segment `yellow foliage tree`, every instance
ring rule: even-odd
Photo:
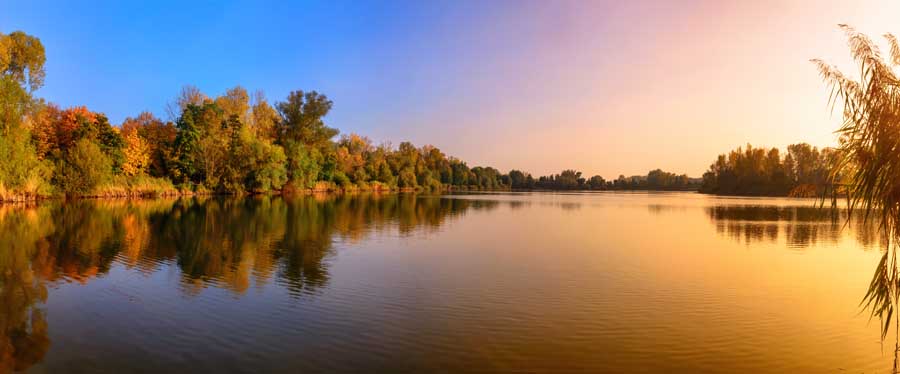
[[[150,151],[148,146],[144,139],[139,136],[136,131],[130,131],[124,134],[125,146],[123,151],[125,160],[122,166],[123,173],[128,176],[134,176],[143,173],[150,162]]]

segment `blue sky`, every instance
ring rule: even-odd
[[[408,64],[413,60],[430,57],[414,49],[424,46],[417,37],[441,27],[428,13],[433,10],[412,8],[412,3],[386,6],[362,4],[316,3],[266,4],[259,2],[200,2],[87,2],[13,2],[3,7],[12,11],[0,13],[0,27],[6,32],[19,29],[40,37],[47,50],[47,82],[39,94],[62,105],[88,105],[91,109],[104,112],[116,123],[145,109],[164,116],[164,106],[184,84],[195,84],[208,94],[215,95],[239,83],[250,90],[263,89],[271,100],[278,100],[294,89],[315,89],[330,96],[337,104],[332,120],[346,126],[356,121],[350,113],[377,115],[393,104],[383,101],[400,91],[415,91],[414,72]]]
[[[491,165],[505,171],[516,167],[539,175],[571,168],[613,179],[619,174],[644,174],[655,167],[699,177],[716,155],[744,144],[782,147],[802,140],[818,146],[833,145],[837,120],[826,111],[827,92],[808,60],[817,57],[840,63],[848,50],[835,24],[845,21],[874,36],[893,31],[900,3],[890,0],[837,1],[765,0],[757,2],[683,1],[437,1],[329,2],[198,1],[182,2],[28,1],[0,0],[0,32],[22,30],[41,39],[47,50],[46,83],[37,94],[64,107],[82,105],[107,114],[114,124],[148,110],[165,119],[165,105],[188,83],[213,97],[236,85],[265,92],[270,101],[280,101],[292,90],[318,90],[336,103],[326,122],[346,133],[357,132],[379,142],[431,144],[474,165]]]
[[[114,124],[147,109],[165,118],[165,106],[185,84],[195,85],[212,97],[238,84],[252,91],[263,90],[271,102],[283,99],[291,89],[318,90],[336,102],[328,122],[346,132],[357,132],[379,141],[433,143],[445,136],[467,138],[479,129],[454,120],[460,116],[476,116],[493,106],[492,101],[515,82],[499,85],[486,82],[509,70],[503,60],[522,54],[528,46],[521,37],[540,37],[541,28],[524,19],[508,16],[534,5],[523,2],[272,2],[46,2],[8,2],[0,16],[0,31],[22,30],[41,39],[47,51],[47,80],[38,95],[63,106],[86,105],[92,110],[105,112]]]

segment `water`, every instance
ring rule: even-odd
[[[856,221],[846,227],[808,200],[719,198],[687,193],[526,194],[309,196],[288,198],[51,202],[33,207],[0,206],[0,371],[61,372],[598,372],[751,372],[756,373],[889,372],[893,358],[891,333],[882,347],[877,319],[871,323],[858,306],[882,253],[876,229]]]

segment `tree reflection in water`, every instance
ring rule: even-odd
[[[833,211],[813,206],[716,205],[705,208],[706,214],[715,225],[717,233],[748,244],[759,242],[777,243],[780,237],[784,237],[787,247],[798,249],[807,248],[818,243],[834,244],[838,242],[849,224],[852,234],[863,247],[868,248],[880,246],[884,241],[876,224],[864,222],[863,217],[853,216],[849,221],[846,210]]]
[[[47,287],[55,282],[87,283],[94,277],[105,274],[115,265],[149,275],[173,263],[180,271],[182,288],[190,296],[208,287],[224,288],[240,295],[252,286],[261,286],[275,279],[286,286],[295,298],[314,294],[329,282],[328,259],[337,240],[360,241],[373,232],[395,231],[400,235],[409,235],[421,230],[436,230],[448,219],[472,209],[493,209],[499,202],[473,199],[454,199],[408,194],[358,194],[284,197],[212,198],[187,198],[174,200],[118,201],[113,200],[58,202],[29,206],[0,206],[0,299],[0,373],[24,370],[42,360],[50,345],[44,306],[48,294]]]

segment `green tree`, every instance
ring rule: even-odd
[[[21,31],[16,31],[6,35],[0,34],[0,76],[7,77],[21,86],[27,87],[29,91],[34,91],[43,86],[45,75],[44,65],[46,61],[44,48],[40,40],[36,37],[28,35]]]
[[[298,91],[292,91],[285,102],[281,102],[275,105],[282,119],[279,125],[279,132],[283,143],[290,141],[301,143],[309,147],[322,148],[327,147],[330,140],[338,134],[338,130],[326,126],[323,119],[331,109],[333,104],[326,96],[313,91],[308,92]]]
[[[71,196],[83,195],[92,192],[95,187],[109,178],[112,173],[112,164],[97,144],[88,139],[81,139],[76,142],[74,147],[68,150],[64,158],[57,166],[55,177],[56,183],[60,190]]]
[[[288,180],[298,187],[303,188],[312,188],[318,177],[321,167],[318,161],[318,151],[311,150],[302,143],[291,141],[287,141],[284,145],[284,152],[286,156],[286,171]]]
[[[184,110],[176,123],[177,133],[174,144],[175,167],[173,171],[173,177],[180,182],[184,182],[197,181],[199,172],[199,163],[196,159],[199,148],[200,129],[196,120],[200,115],[202,108],[194,105],[189,105]]]
[[[38,160],[33,146],[28,140],[29,136],[28,132],[16,132],[7,137],[0,134],[0,160],[4,160],[0,164],[0,186],[31,196],[49,194],[49,188],[46,182],[50,178],[51,170],[45,163]]]

